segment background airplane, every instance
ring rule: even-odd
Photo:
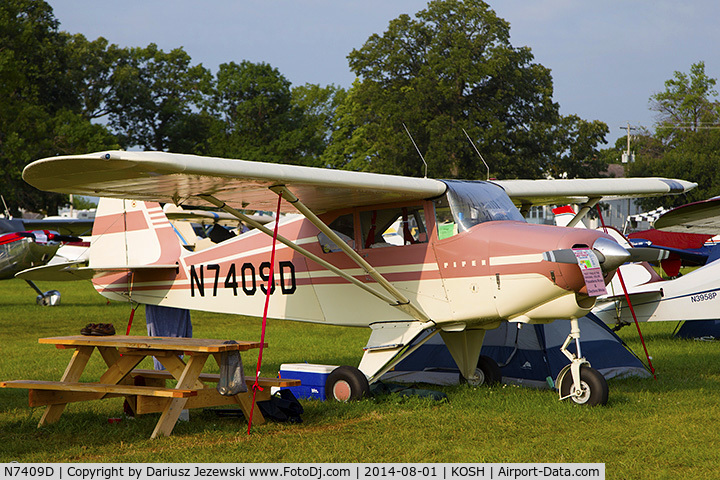
[[[608,235],[595,231],[527,224],[513,202],[524,210],[535,204],[556,204],[570,200],[582,203],[585,211],[604,198],[678,194],[696,186],[690,182],[651,178],[640,179],[520,180],[491,182],[425,179],[153,152],[115,152],[41,159],[27,166],[22,177],[37,188],[59,192],[101,195],[119,200],[101,200],[94,225],[89,268],[97,290],[108,298],[176,307],[259,316],[267,294],[272,296],[268,312],[269,317],[331,324],[368,327],[372,330],[359,367],[341,366],[330,374],[326,386],[328,397],[343,400],[361,397],[376,380],[411,352],[410,343],[422,334],[441,335],[465,379],[474,384],[501,379],[497,363],[479,354],[485,332],[504,322],[540,323],[569,318],[573,329],[563,348],[571,363],[558,377],[561,396],[585,405],[607,402],[607,383],[581,356],[577,319],[588,312],[617,267],[641,251],[622,248]],[[195,253],[182,249],[159,205],[145,201],[192,205],[215,205],[256,229]],[[277,223],[277,262],[267,262],[275,232],[240,213],[240,209],[301,213]],[[403,242],[388,243],[383,235],[395,224]],[[574,342],[577,354],[565,348]],[[272,283],[270,268],[278,268]]]
[[[77,235],[90,234],[93,220],[77,219],[24,219],[2,218],[0,222],[0,280],[14,278],[19,272],[40,266],[62,263],[67,264],[86,264],[85,253],[90,244]],[[59,291],[53,290],[42,292],[30,277],[26,281],[37,294],[36,301],[39,305],[50,306],[59,304],[61,296]],[[57,280],[57,278],[45,277],[34,280]]]
[[[704,265],[678,277],[667,280],[663,279],[648,266],[638,265],[623,265],[622,271],[638,321],[714,321],[720,317],[720,261],[713,248],[704,261]],[[653,226],[657,231],[675,233],[679,235],[696,234],[714,236],[720,232],[720,199],[714,198],[709,200],[688,204],[666,212],[655,221]],[[608,287],[610,295],[604,298],[599,298],[598,303],[593,312],[606,323],[621,326],[633,321],[629,307],[619,284],[614,280]],[[655,244],[656,248],[663,250],[663,246]]]
[[[720,198],[715,197],[710,199],[681,206],[667,212],[656,220],[654,229],[629,234],[628,238],[633,246],[639,246],[664,249],[672,253],[668,259],[662,261],[661,265],[668,276],[677,277],[681,266],[700,266],[720,258],[720,250],[715,248],[720,240]]]

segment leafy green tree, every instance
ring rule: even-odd
[[[181,153],[201,153],[193,150],[207,137],[212,120],[200,109],[211,86],[211,73],[201,65],[191,65],[191,58],[181,47],[166,53],[153,44],[143,48],[131,48],[120,54],[113,71],[107,102],[109,113],[109,125],[118,135],[124,148],[139,146],[145,149],[162,151],[171,150]]]
[[[560,118],[558,125],[554,128],[557,138],[559,154],[554,159],[550,161],[546,170],[546,174],[555,178],[584,178],[601,176],[608,166],[608,161],[600,152],[597,144],[606,143],[605,137],[609,132],[607,125],[603,122],[597,120],[593,121],[585,121],[574,114]]]
[[[313,166],[322,166],[321,157],[331,140],[334,126],[335,114],[338,106],[344,99],[346,91],[339,87],[332,85],[322,87],[316,84],[306,84],[301,86],[293,87],[291,93],[293,105],[302,113],[299,128],[304,140],[305,146],[300,153],[303,160],[303,164]]]
[[[679,137],[686,131],[695,132],[702,128],[704,124],[717,124],[720,119],[720,110],[717,102],[712,100],[718,93],[715,89],[716,79],[708,77],[705,71],[705,63],[701,61],[692,65],[689,75],[675,70],[673,78],[665,81],[665,90],[651,96],[650,101],[651,109],[658,112],[658,118],[657,133],[664,141],[669,142]]]
[[[353,50],[348,57],[351,68],[358,78],[337,110],[333,140],[324,157],[324,162],[335,167],[410,175],[422,175],[423,166],[403,127],[407,126],[427,162],[429,176],[476,178],[485,178],[485,168],[465,136],[463,129],[468,133],[496,175],[506,177],[536,177],[542,174],[558,152],[553,128],[559,121],[558,105],[552,101],[552,80],[548,69],[533,62],[533,55],[528,47],[515,48],[509,43],[509,23],[497,16],[486,3],[480,0],[434,0],[413,19],[405,14],[391,21],[384,35],[372,35],[359,50]]]
[[[84,117],[90,120],[96,120],[106,117],[110,112],[108,102],[113,86],[113,72],[121,57],[128,54],[127,50],[119,48],[116,44],[110,45],[106,39],[102,37],[90,42],[81,34],[69,34],[65,32],[60,33],[66,37],[67,70],[65,76],[70,80],[73,90],[72,96],[80,103],[81,113]]]
[[[698,187],[683,196],[675,197],[642,199],[640,203],[644,208],[651,209],[662,205],[666,207],[678,206],[691,201],[698,201],[718,195],[720,191],[720,174],[716,168],[720,161],[720,132],[717,128],[719,117],[718,103],[712,99],[718,94],[715,90],[716,79],[708,77],[704,70],[704,61],[692,65],[689,74],[676,71],[672,79],[665,82],[666,90],[650,97],[651,108],[660,114],[655,136],[643,131],[635,140],[636,161],[628,166],[630,176],[659,176],[684,179],[698,183]],[[708,123],[713,124],[716,128],[707,128]]]
[[[73,80],[67,73],[72,63],[68,48],[68,36],[58,32],[58,24],[49,5],[41,0],[4,0],[0,5],[0,175],[2,181],[2,192],[12,213],[17,215],[18,208],[55,213],[58,206],[66,202],[66,196],[35,190],[22,180],[22,170],[27,163],[42,157],[116,146],[114,139],[104,127],[91,124],[82,114],[82,103],[76,94]]]
[[[214,86],[213,104],[209,110],[215,118],[219,120],[210,142],[212,154],[225,157],[277,163],[316,165],[326,143],[328,119],[338,91],[333,87],[323,87],[308,85],[291,90],[291,84],[279,71],[268,64],[244,61],[239,64],[233,62],[220,65]]]

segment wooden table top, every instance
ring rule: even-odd
[[[260,348],[261,342],[249,341],[238,341],[234,344],[226,344],[227,340],[177,337],[156,337],[119,335],[101,336],[90,336],[77,335],[73,336],[67,336],[40,338],[38,343],[68,346],[98,346],[122,348],[156,350],[166,350],[192,352],[217,353],[229,351],[244,351],[256,348]]]

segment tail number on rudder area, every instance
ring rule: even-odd
[[[252,263],[245,263],[238,268],[234,263],[229,266],[228,270],[221,275],[221,266],[217,264],[199,265],[190,265],[191,297],[195,296],[196,289],[199,296],[205,296],[205,271],[212,279],[213,283],[212,296],[216,296],[220,285],[220,279],[224,277],[223,288],[232,289],[234,297],[238,295],[238,290],[242,290],[247,296],[253,296],[259,289],[263,294],[267,294],[267,285],[270,275],[270,262],[262,262],[257,269]],[[278,271],[274,272],[280,279],[281,293],[285,295],[293,294],[296,290],[296,281],[294,265],[289,261],[281,261],[278,265]],[[271,285],[270,294],[274,293],[276,285]]]

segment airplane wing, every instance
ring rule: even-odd
[[[678,207],[667,212],[659,217],[654,223],[654,228],[660,230],[672,232],[695,233],[702,234],[715,235],[720,234],[720,197],[692,203]]]
[[[166,209],[165,214],[170,221],[175,220],[189,222],[204,225],[214,225],[216,224],[224,226],[237,227],[240,222],[238,218],[228,213],[224,212],[197,210],[185,210],[179,209]],[[257,222],[263,224],[269,223],[274,220],[274,215],[264,215],[252,214],[248,216]],[[166,204],[166,206],[173,204]]]
[[[685,193],[698,185],[696,183],[680,180],[649,177],[640,177],[636,178],[603,178],[581,179],[529,180],[499,180],[492,182],[502,186],[516,205],[564,205],[568,203],[581,204],[591,199],[611,200],[612,199],[646,197]]]
[[[26,230],[48,230],[55,231],[64,235],[72,235],[76,236],[89,235],[92,229],[93,223],[93,219],[61,218],[45,218],[41,219],[21,219],[24,225]]]
[[[267,163],[155,152],[135,152],[113,151],[83,155],[54,157],[36,161],[24,168],[23,179],[41,190],[118,198],[129,198],[178,204],[207,205],[196,196],[202,194],[215,196],[235,208],[274,211],[276,207],[276,195],[268,195],[268,186],[285,185],[316,213],[340,208],[435,197],[445,193],[446,185],[438,180]],[[283,202],[284,211],[295,211]]]
[[[81,155],[53,157],[35,161],[24,169],[23,178],[30,184],[42,190],[117,198],[130,198],[149,201],[170,202],[177,204],[206,205],[197,195],[211,195],[236,208],[275,211],[276,196],[268,194],[268,186],[285,185],[308,207],[317,214],[334,209],[438,197],[446,191],[446,185],[440,180],[247,161],[158,152],[137,152],[111,151]],[[653,178],[548,180],[505,180],[495,182],[505,189],[516,204],[561,204],[599,198],[620,198],[683,193],[695,187],[691,182]],[[292,211],[292,207],[283,201],[284,211]]]

